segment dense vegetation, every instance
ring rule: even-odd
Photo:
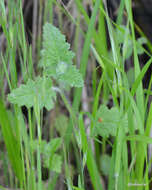
[[[152,46],[148,33],[140,28],[140,24],[136,23],[134,17],[138,13],[132,8],[141,2],[128,0],[114,1],[90,0],[86,1],[78,0],[61,1],[57,0],[36,1],[26,0],[0,0],[0,148],[0,189],[5,190],[11,189],[36,190],[54,190],[58,189],[79,190],[131,190],[151,190],[151,147],[152,141],[151,136],[152,114],[151,96],[152,76],[151,78]],[[115,4],[116,10],[109,6]]]

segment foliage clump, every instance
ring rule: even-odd
[[[51,24],[45,23],[43,30],[43,48],[41,51],[41,58],[39,66],[43,68],[43,76],[41,77],[39,76],[34,80],[29,79],[26,84],[22,84],[19,88],[13,90],[8,96],[8,100],[12,103],[16,104],[19,106],[25,106],[28,108],[33,107],[35,103],[38,103],[40,109],[44,107],[48,110],[52,109],[54,104],[54,100],[56,99],[56,93],[53,87],[52,79],[55,79],[59,86],[65,87],[69,86],[70,87],[83,87],[83,80],[81,75],[72,61],[74,54],[70,49],[70,45],[66,42],[65,37],[58,29]]]

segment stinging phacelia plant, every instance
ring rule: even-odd
[[[52,83],[52,79],[54,79],[60,87],[83,87],[83,80],[81,75],[72,61],[74,54],[70,49],[70,45],[66,42],[65,37],[59,30],[50,23],[46,23],[43,28],[43,47],[41,51],[41,59],[39,65],[43,70],[43,76],[41,77],[39,76],[34,80],[29,79],[26,84],[22,84],[19,88],[12,90],[8,97],[8,101],[19,106],[25,106],[28,108],[33,107],[36,101],[38,104],[40,109],[44,107],[48,110],[52,109],[54,104],[54,100],[56,99],[56,93],[53,87]]]

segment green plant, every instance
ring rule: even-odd
[[[43,69],[43,73],[42,77],[38,76],[34,80],[28,79],[27,83],[21,85],[17,88],[12,90],[10,94],[8,95],[8,99],[11,103],[16,104],[20,107],[25,105],[29,109],[33,106],[37,122],[38,139],[35,143],[34,150],[32,147],[31,153],[36,149],[37,153],[37,161],[38,183],[38,189],[41,190],[42,186],[41,160],[41,154],[43,155],[44,163],[45,167],[52,169],[57,172],[61,172],[61,156],[55,153],[57,148],[61,143],[54,144],[57,139],[52,139],[49,146],[46,142],[42,140],[41,130],[41,123],[40,112],[44,107],[48,110],[52,109],[54,105],[54,101],[56,100],[56,92],[60,93],[67,107],[69,107],[67,102],[65,99],[63,91],[65,89],[68,87],[83,87],[83,80],[81,75],[73,64],[72,60],[74,56],[73,52],[69,50],[70,46],[65,40],[65,36],[61,34],[61,33],[57,28],[50,24],[46,23],[43,29],[43,48],[41,51],[41,56],[40,65]],[[53,78],[59,86],[57,87],[53,87]],[[33,144],[33,138],[31,134],[31,144]],[[56,168],[53,168],[54,164],[56,164]],[[56,148],[50,148],[54,145]],[[29,130],[32,131],[32,129]]]
[[[150,101],[152,80],[152,76],[147,89],[143,88],[142,81],[152,62],[152,44],[134,21],[132,11],[132,0],[121,0],[114,14],[117,18],[115,23],[109,15],[107,1],[99,0],[86,1],[81,0],[69,1],[57,1],[53,0],[39,1],[33,1],[33,11],[32,30],[26,22],[27,10],[23,12],[24,6],[21,0],[9,1],[0,0],[0,41],[5,37],[5,43],[0,55],[0,64],[2,68],[0,72],[0,145],[2,144],[0,163],[0,173],[2,162],[4,170],[4,185],[0,184],[0,189],[7,189],[6,186],[12,189],[33,190],[53,190],[63,186],[69,190],[82,190],[91,189],[100,190],[105,189],[114,190],[146,190],[150,189],[151,178],[149,173],[152,160],[148,157],[149,153],[147,146],[152,143],[150,136],[152,121],[152,105]],[[141,68],[139,56],[144,53],[148,56],[145,65]],[[67,35],[75,54],[70,50],[70,46],[60,31]],[[128,63],[132,65],[127,74],[125,69]],[[58,23],[59,29],[47,22]],[[82,94],[83,78],[85,82],[84,94]],[[78,62],[80,70],[72,63]],[[91,10],[91,15],[88,15],[88,6]],[[46,23],[42,33],[42,23]],[[87,111],[83,110],[87,102]],[[79,87],[73,89],[69,92],[70,87]],[[117,1],[109,1],[116,5]],[[139,35],[137,39],[135,35],[137,31]],[[122,20],[125,12],[125,22]],[[11,93],[6,97],[9,89]],[[69,113],[64,110],[66,106]],[[20,83],[20,78],[22,84],[17,88]],[[64,103],[65,107],[60,107]],[[86,183],[89,182],[89,188]]]
[[[125,115],[121,116],[120,110],[116,107],[111,107],[113,108],[109,109],[104,105],[101,105],[98,110],[95,117],[94,126],[92,131],[92,135],[95,136],[99,135],[105,138],[107,138],[111,135],[112,136],[116,136],[117,134],[118,126],[121,125],[123,126],[125,132],[126,131],[127,133],[128,129],[128,121],[126,116]]]
[[[72,60],[74,56],[73,52],[69,50],[70,46],[69,44],[65,42],[65,38],[56,27],[48,23],[45,23],[43,31],[43,48],[41,52],[41,56],[40,65],[43,69],[43,77],[37,77],[34,81],[30,79],[27,81],[26,85],[22,85],[18,88],[11,91],[11,92],[8,96],[8,100],[12,103],[17,104],[21,106],[25,105],[27,108],[34,107],[34,104],[37,103],[39,104],[39,108],[41,109],[45,107],[49,110],[53,108],[53,99],[55,99],[55,88],[53,88],[52,83],[51,77],[56,80],[60,87],[62,86],[63,88],[68,86],[75,87],[83,87],[83,80],[81,75],[73,64]]]

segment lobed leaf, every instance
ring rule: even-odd
[[[64,62],[68,64],[72,65],[72,60],[74,56],[74,54],[73,52],[68,49],[70,49],[70,45],[65,41],[65,36],[55,27],[51,24],[50,23],[46,23],[43,28],[43,48],[41,52],[41,58],[40,65],[45,68],[48,67],[50,67],[56,69],[57,64],[60,62]]]
[[[62,143],[62,139],[60,138],[55,138],[51,139],[51,141],[47,143],[45,140],[42,140],[40,146],[40,153],[41,153],[44,166],[44,167],[49,168],[49,169],[58,173],[62,172],[61,171],[62,163],[62,157],[58,154],[55,152],[60,148]],[[37,145],[39,144],[38,140],[33,140],[32,142],[31,140],[30,146],[31,144],[31,149],[34,151],[38,150],[37,149]]]
[[[52,109],[54,105],[54,104],[53,100],[56,99],[56,94],[53,90],[52,87],[52,83],[51,79],[47,78],[45,78],[37,77],[35,81],[34,81],[30,79],[27,82],[27,84],[22,84],[19,88],[12,90],[12,91],[8,96],[8,101],[10,101],[10,102],[18,105],[19,106],[25,106],[28,108],[33,107],[35,103],[35,99],[38,102],[40,110],[43,106],[44,107],[48,110]]]
[[[58,154],[54,153],[61,147],[62,141],[62,139],[60,138],[56,138],[52,139],[49,143],[45,144],[42,150],[41,150],[43,157],[44,162],[44,166],[58,173],[62,172],[61,171],[62,161],[62,157]]]
[[[55,153],[51,158],[50,156],[49,163],[49,168],[48,166],[49,169],[58,173],[60,173],[62,168],[62,159],[61,155]]]
[[[64,87],[69,86],[74,87],[72,86],[78,87],[82,87],[83,85],[83,80],[81,75],[75,66],[71,65],[73,64],[72,60],[74,56],[73,52],[68,49],[70,49],[70,45],[65,41],[65,36],[61,34],[61,33],[57,28],[52,25],[48,23],[47,22],[44,26],[43,31],[43,48],[41,52],[41,55],[40,66],[43,67],[44,71],[47,75],[47,76],[52,77],[60,84]]]
[[[55,124],[54,125],[57,131],[57,133],[58,131],[61,137],[62,135],[62,138],[65,134],[66,136],[66,132],[68,124],[68,117],[66,115],[62,114],[60,114],[60,115],[56,117]]]
[[[69,86],[74,87],[82,87],[83,85],[83,80],[81,74],[80,74],[78,69],[75,69],[77,68],[73,65],[72,65],[68,67],[65,72],[58,74],[57,72],[55,77],[54,77],[59,83],[63,87]],[[48,69],[47,74],[50,75],[50,72],[53,72],[49,70]]]
[[[123,25],[119,25],[119,26],[116,31],[116,37],[119,44],[123,44],[124,43],[125,39],[123,38],[127,37],[128,40],[126,44],[124,45],[123,45],[123,49],[126,49],[125,59],[131,58],[129,57],[132,55],[133,51],[133,44],[129,29]],[[137,52],[139,55],[144,53],[143,45],[147,43],[147,42],[146,38],[142,37],[138,38],[136,42],[137,48]]]
[[[123,125],[125,131],[127,131],[128,122],[126,117],[122,118],[121,117],[120,113],[118,109],[119,108],[114,107],[110,109],[108,109],[105,105],[101,105],[98,111],[97,112],[95,120],[95,125],[93,131],[93,135],[101,135],[101,136],[106,138],[110,136],[116,136],[118,126],[121,125]]]

